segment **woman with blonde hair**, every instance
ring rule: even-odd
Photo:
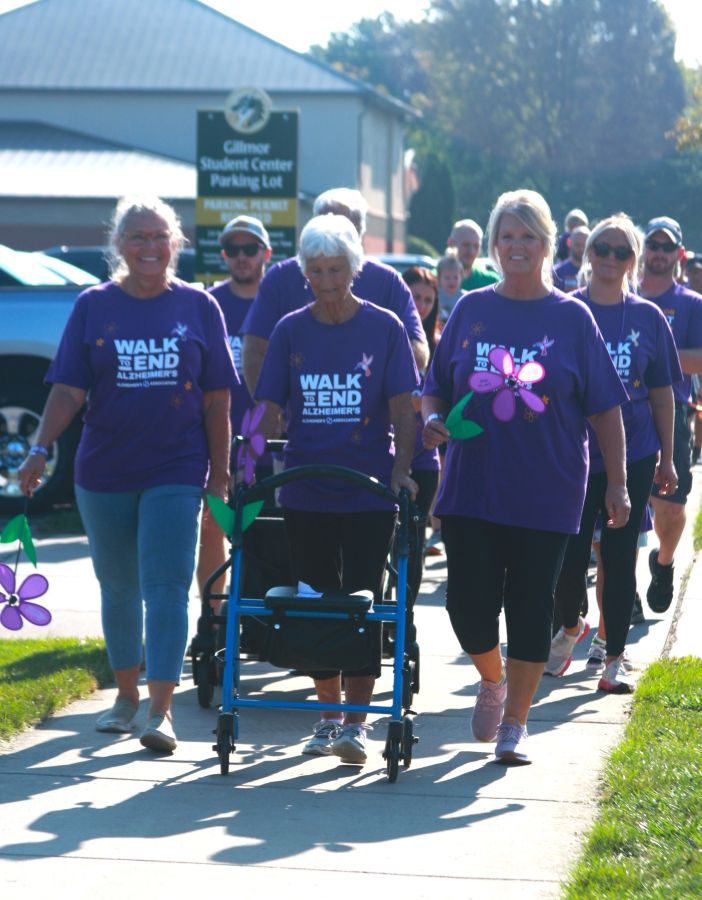
[[[75,495],[89,540],[92,563],[101,588],[102,618],[109,660],[117,683],[117,701],[97,719],[98,732],[130,733],[138,710],[144,612],[146,677],[150,701],[141,744],[154,752],[173,752],[177,743],[171,715],[172,696],[180,678],[187,637],[187,602],[193,573],[199,508],[203,490],[225,498],[229,477],[229,390],[236,379],[221,312],[211,296],[176,279],[174,274],[183,236],[175,210],[156,197],[122,198],[113,214],[113,279],[83,292],[78,298],[46,378],[52,386],[33,448],[19,471],[22,489],[29,496],[41,480],[47,450],[85,405],[84,426],[75,461]]]
[[[426,383],[423,400],[425,447],[448,441],[444,474],[436,505],[448,559],[447,607],[455,634],[477,668],[481,679],[471,725],[476,741],[496,741],[496,760],[519,765],[530,761],[525,744],[528,713],[549,652],[555,586],[569,535],[578,531],[587,478],[587,422],[593,426],[603,448],[608,477],[606,505],[613,527],[627,522],[629,505],[625,483],[623,432],[619,404],[627,398],[594,320],[584,304],[551,287],[551,265],[556,230],[546,201],[537,192],[522,190],[502,194],[492,212],[489,225],[489,251],[503,275],[500,283],[472,292],[459,300],[443,332]],[[507,659],[505,668],[499,642],[499,616],[504,605],[507,628]]]
[[[629,398],[621,407],[626,439],[626,480],[632,508],[628,524],[623,529],[602,528],[600,549],[604,579],[602,606],[606,637],[605,668],[598,685],[599,690],[617,693],[632,692],[624,651],[636,593],[635,569],[639,532],[654,479],[662,495],[674,493],[678,483],[672,457],[674,409],[672,384],[683,379],[672,334],[662,311],[654,304],[634,294],[643,242],[641,235],[629,217],[621,213],[602,220],[589,235],[585,248],[583,271],[587,283],[574,296],[585,302],[596,320]],[[563,675],[571,663],[574,645],[584,638],[590,628],[579,614],[586,591],[586,578],[594,529],[599,513],[604,513],[607,478],[598,435],[590,431],[590,470],[579,533],[570,539],[556,592],[556,603],[563,625],[553,638],[545,672],[553,676]],[[593,639],[593,649],[598,647],[597,638]]]

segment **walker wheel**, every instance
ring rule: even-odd
[[[211,659],[207,656],[199,656],[193,662],[193,678],[197,687],[197,697],[199,705],[203,708],[210,708],[214,693],[214,687],[211,681],[212,669]]]

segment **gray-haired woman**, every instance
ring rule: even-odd
[[[288,424],[284,466],[331,463],[359,470],[399,490],[406,486],[414,495],[417,485],[408,477],[415,444],[415,418],[410,395],[418,380],[406,329],[395,315],[351,294],[351,284],[364,259],[359,234],[347,217],[331,214],[314,217],[302,230],[298,260],[315,298],[313,303],[284,317],[274,329],[255,393],[256,400],[265,402],[264,428],[270,437],[283,410]],[[394,505],[345,483],[324,479],[294,482],[282,487],[281,498],[296,578],[318,591],[341,589],[350,592],[366,589],[378,596],[395,520]],[[365,714],[350,712],[342,720],[336,711],[326,710],[302,753],[339,756],[344,762],[362,764],[366,761]],[[378,671],[361,670],[343,673],[348,703],[369,705]],[[341,681],[339,671],[312,672],[319,701],[336,704],[341,702]]]
[[[194,564],[198,514],[203,488],[224,498],[228,487],[229,435],[229,393],[235,374],[220,308],[208,294],[177,280],[173,275],[183,236],[175,211],[157,198],[125,198],[118,203],[113,219],[114,279],[80,294],[46,379],[52,384],[35,445],[19,471],[23,491],[30,496],[41,479],[46,450],[86,404],[83,432],[75,461],[76,497],[89,540],[93,566],[101,588],[103,626],[108,654],[118,687],[116,703],[96,721],[98,731],[126,733],[131,730],[139,705],[138,681],[142,656],[142,622],[145,610],[146,668],[150,705],[140,743],[154,751],[171,752],[177,747],[171,717],[171,698],[180,677],[187,636],[187,602]]]

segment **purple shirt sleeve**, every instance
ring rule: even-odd
[[[79,295],[63,332],[56,355],[45,377],[45,383],[61,383],[87,391],[91,387],[92,377],[88,346],[85,339],[86,315],[90,294],[90,289]]]

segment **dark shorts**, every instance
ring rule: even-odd
[[[675,406],[674,437],[673,460],[678,478],[678,487],[674,494],[661,496],[658,492],[658,486],[654,483],[651,492],[651,496],[663,501],[684,505],[691,490],[692,484],[691,461],[691,450],[690,446],[691,434],[687,404],[683,404],[676,401]]]

